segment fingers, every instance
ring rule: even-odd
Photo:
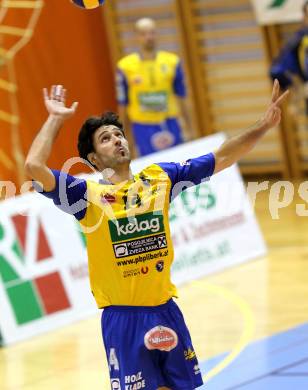
[[[280,85],[277,79],[275,79],[273,87],[272,92],[271,102],[274,103],[275,103],[279,96],[280,90]]]
[[[65,100],[66,90],[62,88],[64,87],[61,85],[52,85],[50,92],[49,99],[52,100],[60,101],[61,102]],[[44,96],[46,96],[45,93],[44,91]],[[48,97],[48,94],[47,95]]]
[[[276,126],[280,123],[281,119],[281,110],[279,109],[276,113],[275,111],[274,121],[274,125]]]
[[[290,91],[288,90],[286,91],[276,100],[274,104],[275,104],[276,107],[281,105],[284,100],[286,100],[287,96],[288,96]]]
[[[49,94],[50,98],[50,99],[54,100],[55,93],[56,87],[57,86],[53,85],[52,86],[50,90],[50,96]]]
[[[273,120],[276,124],[277,121],[279,121],[281,114],[281,109],[279,107],[275,107],[273,111]]]
[[[44,100],[48,100],[49,98],[48,92],[47,88],[43,88],[43,94]]]
[[[60,85],[52,85],[50,89],[50,93],[48,96],[48,91],[45,87],[43,90],[44,99],[46,99],[55,100],[60,102],[65,103],[67,90],[62,87],[64,86]]]
[[[61,103],[65,107],[66,98],[67,90],[61,85],[52,85],[50,89],[50,93],[48,95],[48,91],[47,88],[43,88],[43,94],[45,101],[49,100]],[[74,112],[76,111],[78,104],[78,102],[74,102],[70,108],[71,111]]]
[[[61,85],[57,85],[55,88],[55,90],[54,99],[60,102],[62,101],[63,90],[63,86]]]
[[[280,123],[281,119],[281,111],[280,107],[275,106],[271,106],[273,107],[268,111],[267,118],[268,127],[271,128],[278,125]]]
[[[79,103],[78,102],[74,102],[71,107],[71,109],[74,113],[75,112],[77,108]]]
[[[66,94],[67,90],[63,88],[62,90],[61,97],[61,102],[65,104],[66,96]]]
[[[286,99],[289,94],[289,90],[285,91],[279,98],[280,90],[280,85],[278,80],[276,79],[275,79],[273,88],[272,92],[272,96],[271,101],[277,106],[281,105],[282,102]]]

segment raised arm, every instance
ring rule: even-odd
[[[257,143],[268,130],[278,125],[281,120],[281,112],[280,105],[286,98],[289,92],[288,90],[280,96],[280,86],[278,80],[275,80],[273,88],[271,101],[263,117],[254,125],[239,135],[231,138],[224,143],[222,145],[214,154],[215,156],[215,169],[214,173],[217,173],[226,168],[227,168],[238,161],[255,147]]]
[[[26,173],[34,180],[40,183],[46,192],[54,190],[56,184],[54,175],[47,165],[47,161],[50,156],[54,142],[64,122],[72,116],[73,116],[79,103],[74,102],[71,107],[65,107],[65,100],[66,90],[60,85],[52,87],[49,95],[46,88],[43,90],[45,105],[49,114],[48,118],[37,135],[32,144],[27,156],[25,166]]]

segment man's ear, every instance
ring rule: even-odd
[[[88,154],[87,157],[90,162],[93,166],[96,166],[96,156],[95,152],[92,152]]]

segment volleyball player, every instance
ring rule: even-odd
[[[178,293],[170,277],[170,271],[173,260],[173,250],[168,218],[169,201],[177,194],[176,188],[183,188],[180,183],[196,185],[233,164],[249,152],[269,129],[278,125],[281,117],[280,106],[288,92],[280,96],[279,83],[275,80],[271,101],[264,115],[255,125],[227,141],[215,151],[182,163],[164,162],[151,165],[134,175],[130,167],[130,153],[124,130],[116,115],[111,113],[98,117],[91,117],[84,123],[79,134],[78,147],[79,155],[104,175],[102,182],[78,179],[64,172],[52,170],[47,165],[55,140],[67,119],[74,115],[78,103],[66,108],[64,89],[60,86],[52,87],[50,94],[45,90],[45,103],[49,116],[33,142],[26,160],[26,171],[39,186],[38,190],[64,211],[74,215],[81,224],[86,234],[90,282],[93,295],[99,308],[103,309],[102,322],[103,337],[109,366],[112,389],[153,389],[192,390],[202,385],[202,377],[191,339],[180,310],[173,299]]]
[[[126,128],[129,125],[139,155],[142,156],[162,150],[183,143],[185,131],[185,138],[192,138],[192,128],[183,68],[179,57],[175,54],[168,51],[158,49],[157,25],[152,18],[143,18],[136,21],[135,30],[138,47],[136,51],[125,56],[117,63],[117,98],[120,116],[124,121]]]

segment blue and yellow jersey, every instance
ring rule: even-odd
[[[177,294],[176,288],[171,281],[170,271],[174,256],[169,224],[168,212],[170,201],[180,191],[190,185],[196,185],[210,177],[214,173],[215,161],[213,153],[193,159],[182,164],[176,163],[161,163],[151,165],[135,175],[133,180],[117,184],[97,183],[90,180],[85,181],[58,171],[53,171],[56,181],[56,188],[51,192],[42,194],[53,199],[54,203],[64,211],[74,215],[79,221],[86,236],[90,282],[92,291],[99,308],[114,305],[145,306],[156,306],[164,303]],[[182,187],[181,182],[185,182]]]
[[[283,88],[286,88],[292,84],[292,80],[291,76],[295,75],[299,77],[304,81],[308,81],[308,29],[305,27],[298,31],[286,45],[282,50],[279,56],[275,59],[273,63],[270,71],[272,79],[277,78]]]
[[[132,123],[137,123],[150,124],[163,122],[165,119],[177,117],[178,111],[176,96],[183,97],[186,95],[183,72],[180,62],[179,57],[175,54],[163,51],[158,51],[155,60],[143,60],[138,53],[131,54],[125,57],[118,62],[117,81],[117,98],[119,105],[127,105],[128,115]]]

